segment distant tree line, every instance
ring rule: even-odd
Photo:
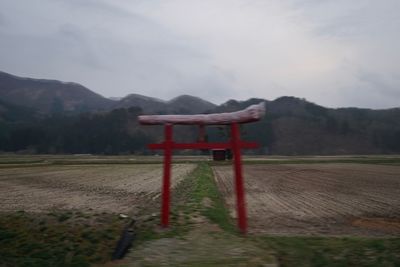
[[[301,99],[287,97],[267,102],[267,114],[261,121],[241,126],[242,139],[259,142],[262,148],[255,150],[249,150],[245,153],[297,155],[318,154],[349,154],[400,153],[400,109],[375,110],[351,108],[337,109],[328,109]],[[0,151],[9,152],[44,153],[101,154],[137,154],[156,153],[147,149],[145,145],[163,140],[163,127],[143,127],[138,124],[137,116],[141,114],[141,109],[132,107],[128,109],[116,109],[109,112],[68,115],[62,112],[56,112],[47,117],[36,116],[27,109],[9,108],[10,112],[6,113],[0,111]],[[181,142],[196,141],[198,132],[197,127],[178,126],[174,128],[174,139]],[[207,127],[207,140],[213,142],[229,140],[229,127]],[[246,102],[230,101],[225,105],[217,107],[213,112],[228,112],[241,109],[255,103],[260,103],[260,99],[252,99]]]
[[[24,151],[32,153],[67,153],[112,154],[135,153],[144,152],[146,144],[152,141],[152,137],[144,133],[137,125],[137,117],[141,110],[137,108],[130,108],[128,109],[117,109],[107,113],[85,114],[74,116],[59,115],[55,114],[50,117],[40,120],[31,121],[31,122],[0,124],[0,150],[8,152],[15,151]]]

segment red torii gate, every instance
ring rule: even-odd
[[[244,234],[247,230],[247,222],[245,202],[243,177],[242,174],[241,149],[259,148],[258,144],[254,142],[247,142],[240,140],[239,124],[257,121],[264,115],[265,111],[264,103],[250,106],[243,110],[235,112],[227,113],[187,115],[142,115],[138,117],[140,123],[146,125],[164,125],[164,131],[165,139],[163,143],[147,145],[151,149],[159,149],[164,150],[164,167],[162,193],[161,226],[168,227],[169,223],[170,201],[170,186],[171,168],[172,150],[185,149],[229,149],[233,150],[235,179],[235,187],[237,199],[237,205],[238,227]],[[173,140],[173,124],[188,125],[199,125],[200,133],[199,141],[194,143],[175,143]],[[230,125],[231,129],[231,138],[230,142],[207,143],[204,140],[205,125]]]

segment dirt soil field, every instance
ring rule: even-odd
[[[162,164],[130,164],[114,165],[93,165],[49,166],[0,169],[0,211],[14,211],[23,210],[29,212],[40,212],[55,209],[78,209],[82,211],[90,212],[134,213],[143,205],[147,204],[159,196],[162,178]],[[190,172],[195,168],[196,164],[174,164],[172,171],[172,186],[176,185]]]
[[[369,236],[400,235],[400,166],[393,166],[358,164],[306,164],[266,165],[258,164],[245,166],[244,171],[250,232],[259,233],[294,235],[352,235]],[[217,166],[213,168],[218,187],[224,196],[233,216],[235,217],[235,200],[233,184],[233,174],[231,166]]]

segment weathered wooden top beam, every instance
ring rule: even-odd
[[[227,113],[204,114],[188,115],[142,115],[138,117],[140,123],[146,125],[178,124],[183,125],[225,125],[235,123],[247,123],[257,121],[263,117],[265,113],[265,106],[264,101],[256,105],[252,105],[243,110],[235,112]]]

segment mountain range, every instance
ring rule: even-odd
[[[220,105],[216,105],[200,98],[188,95],[182,95],[167,101],[137,94],[131,94],[122,98],[106,98],[77,83],[19,77],[0,71],[0,151],[24,151],[28,153],[94,153],[99,154],[148,153],[144,144],[162,139],[162,129],[156,127],[145,129],[137,123],[137,114],[187,114],[236,111],[260,102],[266,102],[267,114],[261,121],[243,126],[242,130],[243,138],[260,142],[262,148],[252,153],[293,155],[316,154],[363,154],[400,153],[400,108],[379,110],[352,108],[326,108],[297,97],[285,96],[271,101],[257,98],[242,101],[230,100]],[[178,126],[175,133],[177,138],[186,141],[196,139],[196,127],[182,128]],[[226,139],[228,134],[220,127],[209,127],[206,132],[210,141]]]
[[[140,107],[144,113],[200,113],[215,108],[216,105],[200,98],[188,95],[182,95],[167,101],[137,94],[131,94],[125,97],[109,99],[102,96],[77,83],[52,80],[25,78],[12,75],[4,72],[0,72],[0,100],[15,105],[31,108],[42,114],[48,114],[64,112],[69,113],[74,113],[104,111],[108,111],[118,108]]]

